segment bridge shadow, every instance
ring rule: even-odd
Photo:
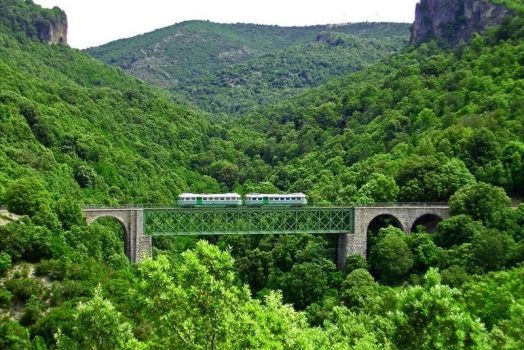
[[[440,216],[433,214],[425,214],[416,219],[411,228],[411,232],[416,233],[414,232],[436,233],[438,227],[438,223],[442,221],[442,219]]]
[[[376,243],[378,239],[378,234],[381,228],[384,228],[389,226],[393,226],[402,230],[404,230],[400,221],[395,216],[388,214],[377,215],[374,219],[370,220],[372,221],[368,224],[367,231],[367,241],[366,258],[369,258],[369,254],[372,248]]]
[[[118,218],[110,216],[104,216],[95,219],[91,224],[98,224],[104,227],[112,237],[106,237],[107,241],[104,243],[110,244],[114,239],[118,239],[120,243],[119,246],[123,248],[123,252],[128,258],[130,255],[130,242],[126,228],[123,222],[121,222]]]

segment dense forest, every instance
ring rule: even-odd
[[[30,1],[0,0],[0,54],[0,200],[18,220],[0,210],[0,237],[0,348],[12,349],[446,349],[520,349],[524,348],[524,204],[518,204],[524,194],[524,18],[520,1],[499,0],[516,11],[501,24],[456,47],[429,42],[413,46],[351,74],[344,75],[289,99],[239,117],[209,115],[173,96],[64,45],[48,45],[13,23],[29,23],[48,12]],[[336,237],[327,235],[274,235],[171,238],[153,236],[154,258],[132,265],[125,256],[122,229],[112,220],[86,225],[79,208],[84,204],[172,203],[180,192],[227,192],[305,192],[312,203],[356,205],[401,201],[449,201],[451,216],[429,235],[422,226],[409,236],[386,220],[369,229],[369,256],[349,256],[343,271],[335,268]],[[260,70],[272,66],[260,58]]]
[[[222,113],[240,115],[264,105],[274,103],[298,94],[307,88],[320,85],[331,78],[355,71],[378,61],[401,49],[405,44],[409,35],[408,24],[399,23],[361,23],[327,26],[287,27],[247,24],[221,24],[203,21],[188,21],[128,39],[118,40],[86,51],[90,55],[121,68],[138,78],[169,90],[175,95],[190,101],[203,110],[218,114]]]

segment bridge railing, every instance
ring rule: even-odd
[[[357,207],[424,207],[449,206],[449,202],[375,202],[377,203],[365,204],[355,204],[352,206]]]
[[[200,235],[247,234],[281,234],[304,233],[352,233],[354,229],[354,208],[342,208],[286,207],[250,208],[246,206],[234,208],[215,208],[211,209],[204,207],[195,208],[149,209],[144,209],[144,232],[148,235]]]

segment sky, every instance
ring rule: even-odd
[[[39,5],[50,8],[57,6],[66,11],[68,18],[68,43],[72,47],[81,49],[100,45],[118,39],[130,37],[187,20],[199,19],[222,23],[251,23],[287,26],[296,26],[370,21],[413,22],[416,0],[247,0],[96,0],[33,0]]]

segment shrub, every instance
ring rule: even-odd
[[[8,253],[4,252],[1,252],[0,255],[0,276],[5,274],[5,273],[11,266],[11,257]]]

